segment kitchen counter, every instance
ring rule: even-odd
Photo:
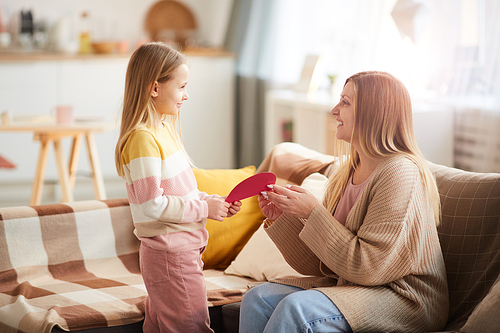
[[[117,52],[105,54],[100,53],[82,54],[72,54],[60,52],[52,52],[36,50],[37,51],[24,51],[4,50],[0,50],[0,62],[19,61],[39,61],[70,60],[102,59],[118,59],[123,58],[128,59],[132,53],[117,53]],[[187,56],[200,57],[235,57],[233,53],[221,49],[213,48],[189,48],[182,51],[183,54]]]

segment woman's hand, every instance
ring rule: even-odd
[[[285,187],[277,185],[271,185],[268,187],[272,187],[273,191],[267,192],[268,200],[271,204],[274,210],[284,212],[291,216],[308,219],[313,209],[320,203],[314,195],[307,190],[299,186],[293,185],[288,185]]]
[[[224,201],[225,200],[219,197],[220,198],[211,198],[206,200],[206,201],[208,205],[208,218],[211,219],[219,221],[223,221],[224,217],[228,217],[228,212],[230,205],[230,204]]]
[[[259,206],[264,215],[270,220],[273,221],[280,217],[283,212],[282,210],[277,208],[269,199],[268,194],[271,193],[267,191],[263,191],[258,197]]]

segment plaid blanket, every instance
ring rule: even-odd
[[[5,208],[0,209],[0,332],[49,332],[56,325],[65,330],[76,330],[124,325],[142,321],[144,314],[146,292],[140,272],[138,258],[139,241],[133,234],[133,225],[127,199],[98,201],[94,200],[62,204]],[[240,301],[250,279],[224,275],[222,271],[205,271],[209,307]]]

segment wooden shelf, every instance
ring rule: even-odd
[[[118,59],[129,58],[132,53],[120,53],[116,52],[107,54],[94,53],[88,54],[74,54],[59,52],[37,51],[24,51],[4,50],[0,50],[0,62],[19,61],[43,61],[66,60],[107,59]],[[235,54],[219,48],[188,48],[180,52],[187,56],[198,57],[235,57]]]
[[[0,51],[0,62],[17,61],[43,61],[66,60],[74,60],[97,59],[110,59],[129,58],[131,54],[127,53],[93,54],[71,54],[59,52],[33,51]]]

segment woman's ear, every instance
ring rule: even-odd
[[[158,81],[156,81],[153,83],[153,87],[151,95],[153,97],[158,97],[158,88],[159,86]]]

